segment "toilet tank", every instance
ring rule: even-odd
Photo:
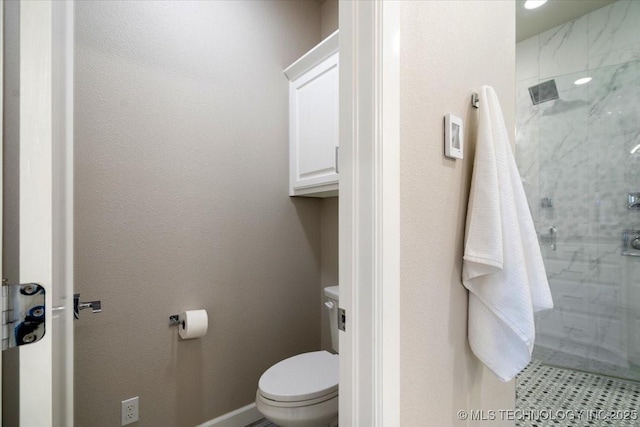
[[[324,293],[326,298],[325,305],[328,311],[330,321],[330,325],[332,349],[337,353],[339,352],[338,320],[339,286],[333,286],[324,288]]]

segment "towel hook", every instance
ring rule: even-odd
[[[471,104],[475,109],[479,108],[479,94],[474,92],[471,96]]]

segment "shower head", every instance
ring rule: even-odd
[[[537,105],[541,103],[559,98],[558,91],[554,79],[553,79],[528,88],[532,101],[533,105]]]

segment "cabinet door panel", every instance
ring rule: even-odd
[[[335,125],[335,103],[336,97],[334,93],[338,68],[334,67],[316,77],[297,89],[298,117],[298,138],[300,151],[298,155],[299,178],[309,178],[321,174],[335,172],[335,162],[333,150],[333,129]]]
[[[336,169],[337,164],[336,149],[338,142],[338,54],[335,54],[291,83],[290,103],[291,113],[291,186],[292,194],[296,194],[294,190],[329,184],[337,184],[338,177]]]

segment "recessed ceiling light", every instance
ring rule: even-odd
[[[586,77],[578,79],[573,83],[576,85],[582,85],[587,83],[591,81],[593,79],[590,77]]]
[[[546,0],[526,0],[524,6],[527,9],[533,9],[537,8],[541,6],[548,1]]]

